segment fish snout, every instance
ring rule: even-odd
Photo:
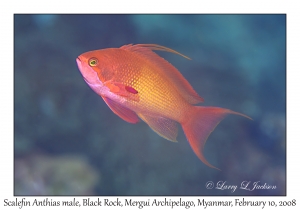
[[[77,57],[76,60],[77,64],[80,63],[81,63],[80,57]]]
[[[80,71],[82,70],[82,63],[79,57],[77,57],[76,60],[77,65]]]

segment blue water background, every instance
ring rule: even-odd
[[[29,15],[14,15],[14,195],[286,195],[286,15]],[[206,101],[199,105],[224,107],[250,116],[254,121],[238,116],[231,115],[221,122],[209,137],[203,153],[211,164],[221,169],[220,171],[208,167],[201,162],[192,151],[181,128],[179,130],[178,143],[167,141],[152,131],[145,123],[129,124],[111,112],[103,100],[90,89],[83,79],[77,67],[75,59],[81,53],[92,50],[120,46],[132,43],[151,43],[166,46],[188,56],[193,60],[187,60],[177,55],[164,52],[157,52],[177,68]],[[253,189],[255,181],[260,186],[269,186],[271,189]],[[233,186],[237,186],[237,190],[227,189]],[[241,185],[248,189],[240,189]]]

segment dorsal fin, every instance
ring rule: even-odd
[[[160,45],[154,44],[138,44],[134,45],[130,44],[129,45],[125,45],[120,48],[122,49],[126,49],[132,51],[138,51],[142,52],[144,48],[145,49],[150,50],[164,51],[172,53],[177,54],[189,60],[191,60],[190,58],[170,48],[165,47]]]
[[[149,60],[156,65],[159,66],[159,70],[165,75],[166,75],[169,80],[174,83],[174,87],[178,90],[181,96],[185,99],[191,104],[196,104],[204,101],[196,92],[189,83],[175,67],[167,61],[152,51],[152,50],[156,50],[165,51],[177,54],[183,56],[184,58],[191,59],[186,56],[176,51],[166,47],[154,44],[138,44],[134,45],[130,44],[129,45],[125,45],[119,48],[122,49],[127,50],[132,52],[137,53],[142,56]]]

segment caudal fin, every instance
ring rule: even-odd
[[[193,150],[200,160],[208,166],[216,169],[220,170],[209,163],[204,156],[203,152],[204,146],[208,137],[210,134],[224,117],[229,114],[234,114],[243,116],[247,118],[252,119],[251,118],[243,114],[226,109],[222,108],[214,107],[204,107],[192,107],[185,118],[181,124],[187,139],[189,142]]]

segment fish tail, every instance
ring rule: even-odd
[[[187,139],[191,146],[193,150],[200,160],[208,166],[216,169],[220,170],[209,163],[204,156],[203,152],[204,146],[209,135],[226,115],[230,114],[234,114],[243,116],[247,118],[252,119],[251,118],[243,114],[226,109],[217,107],[206,107],[192,106],[191,108],[182,121],[181,124]]]

